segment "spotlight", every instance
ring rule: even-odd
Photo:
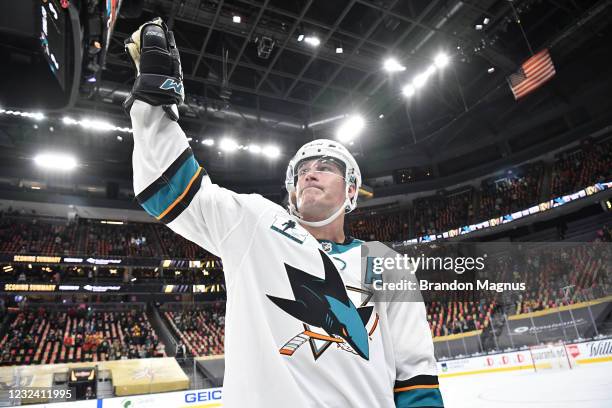
[[[494,67],[490,67],[487,71],[490,75],[491,74],[495,72],[495,68]]]
[[[414,88],[418,89],[424,86],[428,78],[428,75],[424,72],[414,77],[412,84]]]
[[[209,138],[202,140],[202,142],[201,143],[207,146],[213,146],[214,144],[214,140]]]
[[[267,157],[274,159],[279,157],[281,152],[279,148],[270,144],[262,149],[262,153]]]
[[[249,145],[248,148],[249,151],[254,154],[260,154],[262,150],[260,146],[252,144],[253,145]]]
[[[314,36],[309,36],[304,38],[303,37],[304,42],[314,47],[316,47],[320,45],[320,40],[318,37]]]
[[[298,35],[297,41],[300,42],[302,42],[304,40],[305,36],[303,34],[299,34],[301,35]]]
[[[335,49],[336,54],[342,54],[343,52],[343,48],[341,47],[336,47],[336,51]]]
[[[447,54],[443,53],[439,53],[434,59],[434,63],[436,67],[440,68],[444,68],[448,64],[450,59]]]
[[[240,22],[241,24],[241,17],[237,15],[234,15],[232,18],[233,23],[239,24]]]
[[[475,24],[475,29],[477,30],[481,30],[483,29],[483,25],[479,24],[477,24],[476,26]]]
[[[344,122],[338,129],[336,133],[338,140],[344,143],[350,142],[358,136],[361,132],[365,126],[365,122],[363,118],[359,115],[352,115],[347,118]]]
[[[388,72],[398,72],[405,71],[406,67],[400,64],[397,60],[393,58],[388,58],[390,59],[385,60],[383,66],[384,69]]]
[[[227,138],[223,138],[225,139],[222,139],[219,146],[222,151],[229,152],[233,152],[237,150],[238,150],[239,146],[234,140]]]
[[[487,17],[485,17],[483,21],[483,24],[486,25],[490,22],[490,19]]]
[[[52,170],[60,170],[64,171],[73,170],[77,166],[77,162],[75,158],[71,156],[66,154],[56,153],[41,153],[34,158],[35,163],[40,167]]]
[[[411,84],[407,84],[402,88],[402,92],[404,96],[409,97],[413,96],[415,93],[415,87]]]

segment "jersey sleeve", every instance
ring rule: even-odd
[[[429,327],[426,317],[425,305],[421,302],[394,301],[396,302],[389,302],[387,311],[392,334],[393,348],[395,357],[396,377],[394,388],[394,397],[397,408],[407,408],[418,407],[423,408],[444,407],[439,387],[433,344]]]
[[[212,183],[205,169],[198,163],[180,126],[169,118],[160,106],[152,106],[137,99],[130,110],[134,138],[133,163],[133,182],[136,199],[146,212],[179,234],[214,254],[223,258],[231,246],[232,254],[242,253],[249,241],[259,218],[266,210],[275,205],[262,197],[254,194],[238,194]]]

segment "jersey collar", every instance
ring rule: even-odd
[[[328,240],[323,239],[318,240],[321,244],[323,248],[328,255],[339,254],[343,253],[351,249],[359,246],[365,242],[349,236],[348,235],[343,243],[338,243]]]

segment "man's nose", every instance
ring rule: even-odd
[[[312,180],[318,181],[317,175],[317,171],[314,169],[309,169],[309,170],[306,174],[304,179],[306,180],[304,181]]]

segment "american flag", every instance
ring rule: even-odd
[[[507,79],[516,100],[528,94],[542,85],[555,75],[555,68],[549,53],[548,49],[544,49],[530,58],[522,64],[521,68],[517,72],[510,75]]]

